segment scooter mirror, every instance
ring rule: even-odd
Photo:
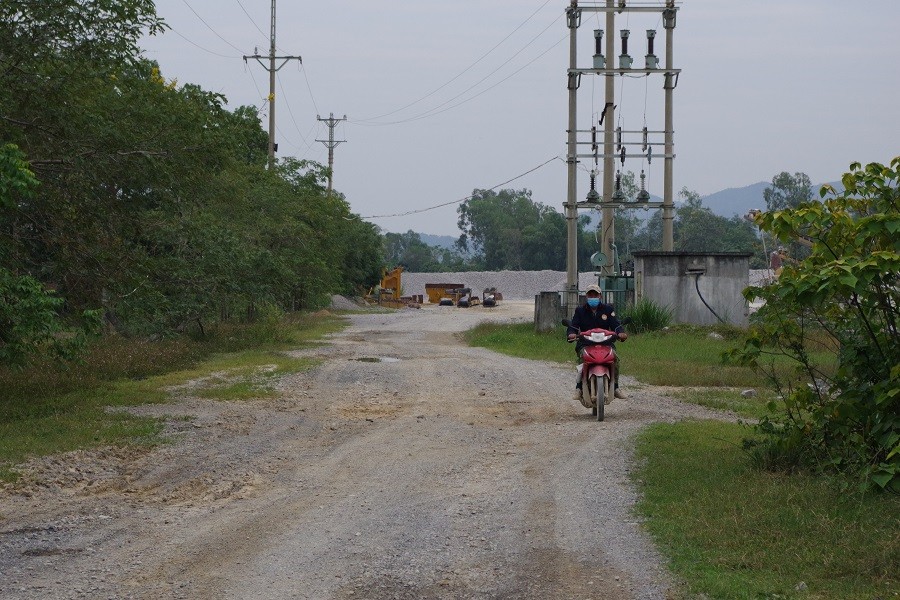
[[[633,319],[629,316],[630,317],[625,317],[621,322],[622,325],[628,325],[632,323],[633,321]]]
[[[562,325],[569,327],[568,326],[570,325],[570,321],[568,319],[564,319],[561,321]]]

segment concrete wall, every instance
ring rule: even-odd
[[[730,323],[741,326],[748,325],[749,305],[740,293],[749,285],[749,254],[739,253],[637,252],[635,256],[635,301],[647,298],[674,311],[675,322],[708,325],[718,323],[718,319],[702,301],[700,295],[720,317]]]

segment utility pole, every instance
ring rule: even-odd
[[[615,245],[615,210],[663,208],[663,251],[672,251],[674,207],[673,182],[674,137],[673,120],[673,95],[681,70],[674,67],[672,37],[678,9],[675,0],[644,0],[638,3],[627,0],[600,0],[580,5],[578,0],[570,0],[570,6],[566,9],[570,31],[570,63],[568,71],[569,115],[567,161],[569,169],[568,196],[565,206],[570,225],[576,221],[578,208],[600,210],[602,214],[600,251],[590,258],[606,280],[603,285],[618,290],[620,274]],[[662,75],[664,79],[665,103],[665,124],[663,130],[649,130],[645,114],[643,129],[626,130],[615,122],[617,112],[615,88],[616,77],[633,77]],[[661,68],[654,50],[655,29],[647,29],[647,51],[643,68],[634,65],[634,60],[627,50],[631,30],[625,29],[616,32],[616,13],[661,13],[666,35],[665,65]],[[622,170],[627,159],[640,159],[648,164],[662,157],[664,164],[664,202],[650,202],[651,197],[645,186],[645,175],[642,167],[640,190],[634,199],[626,198],[621,190],[621,172],[617,171],[616,160],[620,161]],[[577,92],[582,74],[603,75],[605,82],[605,103],[599,124],[603,128],[602,143],[598,139],[598,124],[594,123],[588,130],[577,130]],[[606,13],[605,30],[594,30],[595,50],[592,68],[581,68],[576,65],[575,49],[576,32],[583,13]],[[583,158],[593,158],[595,166],[603,158],[602,197],[595,189],[596,167],[591,172],[591,188],[585,201],[577,202],[574,180],[578,161]],[[574,228],[568,231],[567,259],[566,308],[571,312],[572,287],[577,301],[577,266],[573,266],[577,249],[574,242]],[[615,45],[616,37],[621,39],[622,52],[616,61]],[[592,153],[578,152],[578,145],[590,145]],[[590,134],[590,141],[579,140],[576,134]],[[605,49],[602,45],[604,32],[606,36]]]
[[[348,119],[345,114],[343,118],[335,118],[331,112],[329,118],[324,119],[317,115],[317,120],[321,122],[325,122],[329,130],[328,140],[315,140],[324,144],[328,149],[328,167],[329,169],[327,191],[330,196],[333,188],[333,175],[334,149],[341,143],[347,142],[344,140],[335,140],[334,132],[337,124]]]
[[[275,160],[275,153],[277,146],[275,142],[275,83],[276,73],[291,60],[296,60],[302,63],[302,58],[298,56],[276,56],[276,0],[271,1],[271,18],[270,51],[267,57],[257,53],[243,56],[245,64],[250,57],[254,59],[269,72],[270,87],[268,99],[269,110],[268,167],[272,170]],[[268,58],[268,66],[263,62],[263,58]],[[276,66],[276,61],[282,62]]]
[[[567,11],[567,21],[570,32],[570,68],[568,73],[567,86],[569,95],[567,156],[568,180],[567,200],[565,205],[567,224],[567,272],[564,309],[566,314],[570,315],[578,303],[577,236],[577,144],[577,93],[581,76],[573,70],[577,68],[577,30],[580,24],[581,13],[578,9],[578,0],[571,0],[571,4]]]
[[[663,221],[663,250],[669,252],[674,251],[674,231],[673,224],[674,217],[673,172],[674,145],[673,134],[673,92],[678,78],[673,68],[673,33],[676,23],[676,12],[673,0],[667,0],[666,9],[663,13],[663,21],[666,34],[665,95],[664,188]]]
[[[607,259],[600,267],[604,276],[612,275],[615,261],[613,249],[615,235],[614,222],[615,208],[610,204],[614,191],[615,165],[614,137],[615,121],[615,74],[611,72],[606,72],[604,77],[605,83],[604,134],[603,168],[604,172],[601,217],[601,240],[600,251]],[[615,67],[615,25],[614,0],[606,0],[606,33],[605,62],[607,70]]]

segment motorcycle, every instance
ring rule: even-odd
[[[615,351],[612,344],[618,339],[616,332],[599,328],[582,331],[578,331],[576,339],[566,340],[572,344],[579,336],[585,344],[582,354],[582,363],[577,366],[579,377],[582,383],[581,388],[581,401],[584,406],[592,409],[592,414],[600,421],[604,420],[605,405],[612,400],[614,393],[615,369]],[[625,318],[621,324],[625,325],[631,322],[631,318]],[[570,320],[562,320],[563,325],[570,327]]]

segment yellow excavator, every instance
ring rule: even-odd
[[[371,289],[366,297],[366,299],[377,304],[394,308],[412,307],[419,308],[423,299],[412,296],[402,296],[402,277],[403,267],[399,266],[390,271],[383,270],[381,282],[375,288]]]

